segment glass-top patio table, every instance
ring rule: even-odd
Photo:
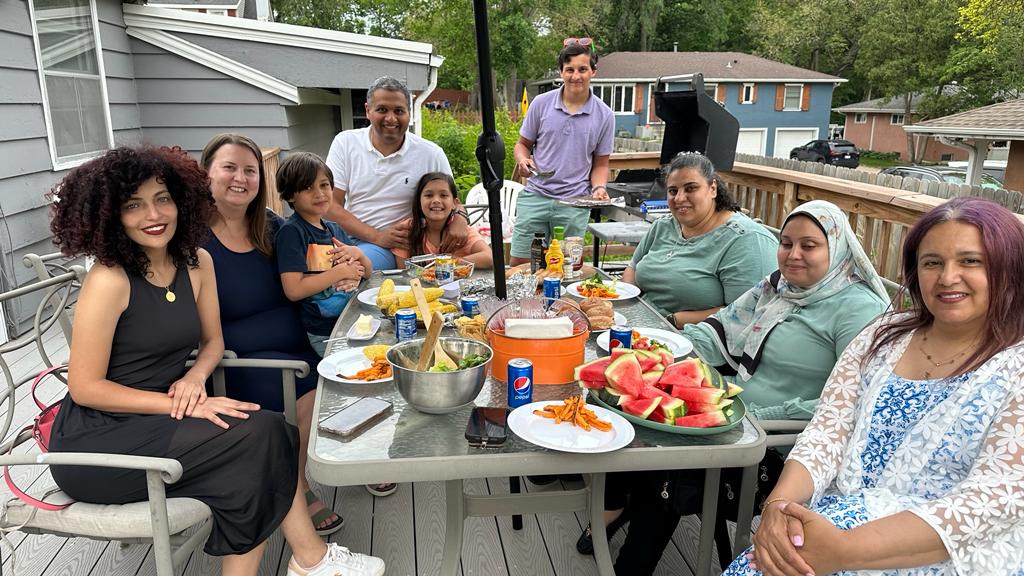
[[[756,467],[765,454],[765,433],[749,418],[729,432],[707,436],[678,435],[637,426],[634,440],[626,447],[613,452],[597,454],[564,453],[538,447],[509,433],[509,439],[499,448],[470,447],[463,435],[473,406],[506,406],[506,384],[489,378],[473,403],[448,415],[424,414],[407,405],[392,382],[376,384],[344,384],[320,378],[313,412],[319,416],[312,426],[308,466],[312,478],[323,485],[341,486],[395,482],[445,481],[447,515],[441,575],[455,575],[461,554],[464,520],[470,516],[489,516],[589,510],[591,525],[601,526],[606,472],[667,469],[705,469],[705,495],[701,518],[715,519],[720,468],[744,467],[739,511],[735,549],[742,550],[748,542]],[[588,475],[584,489],[480,496],[464,494],[463,480],[477,478],[576,473]],[[316,423],[363,395],[379,397],[393,402],[393,413],[350,440],[318,431]],[[671,329],[662,317],[640,297],[615,304],[615,310],[625,315],[631,325]],[[696,575],[705,576],[710,572],[714,524],[713,520],[701,524]],[[395,344],[394,325],[386,319],[373,339],[348,343],[344,340],[334,341],[329,353],[371,344]],[[595,558],[601,576],[614,575],[605,530],[593,530]],[[579,392],[578,385],[533,385],[533,400],[560,400]],[[353,297],[337,321],[332,338],[344,335],[360,313],[371,313]],[[585,348],[588,361],[602,354],[592,334]],[[376,273],[360,290],[379,286],[383,277]],[[477,271],[473,277],[488,277],[492,271]],[[454,335],[454,330],[446,327],[442,335]],[[398,284],[408,283],[404,277],[395,279]],[[417,337],[424,338],[425,330],[421,328]]]

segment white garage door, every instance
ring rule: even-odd
[[[776,130],[774,152],[772,156],[782,158],[788,158],[791,150],[796,147],[801,146],[809,142],[818,138],[818,130],[815,128],[802,128],[786,129],[780,128]]]
[[[763,156],[765,152],[766,129],[741,129],[738,136],[736,151],[738,153]]]

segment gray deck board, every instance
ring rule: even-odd
[[[573,512],[542,514],[536,516],[547,551],[556,574],[561,575],[592,575],[597,573],[597,567],[593,557],[579,554],[575,548],[575,542],[580,534],[581,526]],[[524,479],[521,483],[524,492],[539,492],[563,489],[558,482],[544,486],[538,486]]]
[[[509,576],[555,576],[554,568],[547,553],[544,541],[536,515],[524,515],[523,520],[523,527],[520,531],[512,529],[512,517],[505,516],[497,518],[497,523],[505,556]],[[510,490],[508,477],[487,479],[491,494],[508,494]]]
[[[443,482],[421,482],[414,484],[414,507],[413,512],[415,527],[415,545],[417,560],[417,575],[422,576],[433,576],[439,574],[443,549],[443,537],[445,526],[446,499]],[[463,576],[462,568],[460,562],[458,576]]]
[[[465,576],[506,576],[508,573],[495,517],[475,517],[466,519],[463,534],[463,540],[462,571]],[[486,479],[473,479],[464,481],[464,489],[467,494],[476,495],[485,495],[489,493],[488,485]],[[464,551],[473,551],[469,555]]]
[[[388,573],[397,576],[415,576],[416,572],[415,546],[411,545],[413,541],[415,529],[410,519],[410,512],[413,508],[413,485],[406,483],[400,483],[395,493],[389,496],[374,498],[373,515],[373,532],[372,554],[386,559]]]

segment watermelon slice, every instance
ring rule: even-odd
[[[720,404],[715,404],[692,401],[685,402],[687,410],[687,413],[692,414],[709,413],[721,410],[724,406]]]
[[[635,353],[632,350],[624,348],[618,347],[611,350],[610,356],[613,360],[623,355]]]
[[[670,365],[674,362],[675,358],[671,350],[663,347],[660,347],[653,350],[661,356],[661,363],[666,367]]]
[[[692,414],[676,418],[675,423],[678,426],[705,428],[722,426],[728,424],[728,420],[722,411],[718,411],[706,413]]]
[[[610,357],[603,357],[596,360],[582,364],[575,368],[574,379],[579,380],[599,381],[604,382],[604,371],[613,359]]]
[[[614,406],[618,406],[627,401],[630,401],[635,399],[632,395],[625,394],[610,387],[607,387],[599,392],[599,396],[608,404]]]
[[[665,368],[664,373],[660,381],[662,385],[672,385],[673,387],[692,388],[699,388],[704,377],[701,360],[694,358],[689,358],[669,365]]]
[[[621,392],[629,394],[633,396],[640,396],[640,392],[643,386],[642,372],[636,355],[628,353],[620,356],[611,361],[604,373],[606,379],[609,384]]]
[[[643,350],[636,350],[637,356],[640,363],[642,372],[647,372],[653,370],[655,365],[659,365],[661,359],[659,355]]]
[[[676,400],[670,394],[653,386],[645,385],[641,391],[640,398],[648,399],[660,396],[665,400]]]
[[[639,399],[627,402],[620,406],[626,413],[645,419],[658,407],[662,399],[661,396],[649,399]]]
[[[687,414],[688,408],[686,404],[683,400],[675,398],[663,399],[654,413],[661,413],[665,421],[670,423],[674,423],[675,419],[683,416]]]
[[[739,386],[732,383],[727,383],[727,387],[726,398],[731,398],[736,396],[743,392],[743,388]]]
[[[602,377],[600,381],[590,380],[579,380],[578,383],[582,388],[589,389],[601,389],[606,387],[606,380]]]
[[[653,386],[657,385],[660,380],[661,376],[663,375],[663,371],[651,371],[642,373],[642,378],[645,385],[649,385]]]
[[[694,388],[679,386],[672,386],[671,396],[684,400],[688,403],[693,402],[717,405],[724,396],[725,392],[722,390],[711,388]]]
[[[647,418],[647,420],[658,423],[662,424],[666,424],[673,423],[674,420],[666,418],[660,409],[655,409]]]
[[[724,379],[718,371],[707,364],[701,361],[701,365],[703,376],[701,386],[705,388],[715,388],[725,390],[726,388],[726,383]]]

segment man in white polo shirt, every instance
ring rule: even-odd
[[[416,183],[424,173],[436,171],[452,174],[451,168],[442,148],[408,131],[410,120],[410,93],[404,84],[392,77],[381,77],[369,87],[365,107],[370,127],[343,131],[334,138],[326,162],[334,177],[334,201],[327,217],[340,224],[345,231],[357,240],[357,244],[371,260],[375,270],[395,268],[395,261],[391,248],[407,248]],[[441,246],[443,252],[454,251],[465,243],[468,232],[468,216],[458,203]]]

